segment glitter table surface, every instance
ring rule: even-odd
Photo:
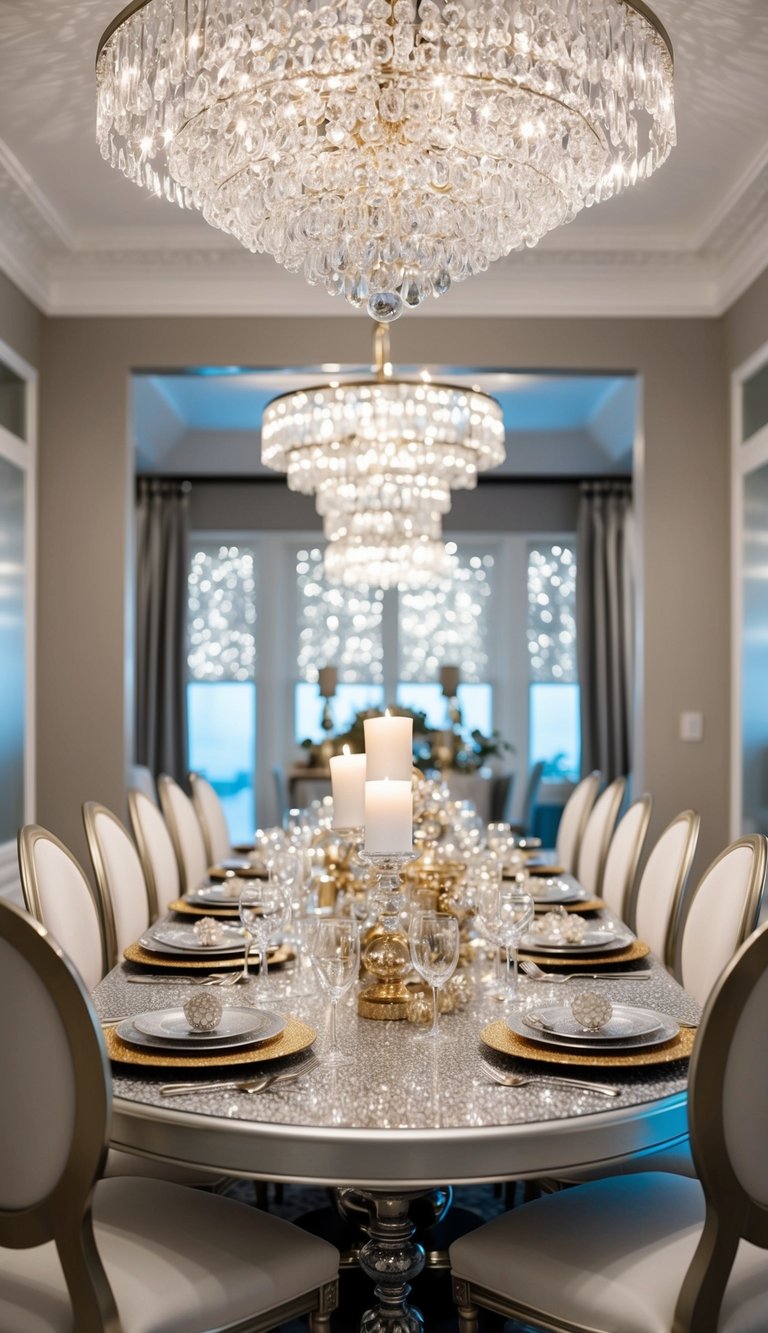
[[[595,1093],[546,1083],[548,1068],[494,1053],[480,1044],[481,1029],[503,1016],[504,1006],[486,994],[488,963],[479,957],[470,970],[475,996],[463,1012],[441,1016],[441,1037],[435,1044],[411,1023],[359,1019],[352,994],[341,1002],[338,1019],[340,1044],[351,1060],[337,1069],[323,1064],[301,1079],[252,1096],[234,1090],[163,1098],[161,1084],[190,1074],[114,1065],[113,1144],[162,1159],[205,1165],[244,1177],[411,1188],[540,1175],[572,1167],[593,1165],[680,1141],[686,1130],[686,1062],[618,1071],[601,1069],[585,1076],[620,1089],[613,1102]],[[561,984],[521,983],[521,1003],[530,1006],[567,1002],[569,996],[593,985],[612,1000],[654,1008],[694,1023],[698,1018],[697,1006],[657,963],[650,980]],[[328,1041],[328,1001],[303,969],[219,992],[227,1003],[254,1004],[298,1017],[319,1030],[316,1048],[321,1057]],[[122,963],[98,985],[94,997],[101,1020],[181,1005],[191,989],[183,985],[132,985],[125,980],[131,968]],[[490,1082],[479,1063],[485,1055],[499,1068],[531,1075],[529,1085],[508,1089]],[[230,1069],[201,1071],[200,1078],[232,1077]],[[293,1062],[288,1058],[269,1068],[287,1068]],[[550,1072],[568,1075],[562,1064]],[[585,1078],[582,1065],[573,1074]]]

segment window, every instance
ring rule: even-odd
[[[527,610],[527,643],[529,658],[529,759],[531,764],[545,760],[545,776],[551,779],[576,779],[579,773],[580,747],[579,688],[577,674],[575,610],[576,562],[572,544],[535,542],[528,545]]]
[[[298,744],[307,739],[318,744],[323,738],[322,720],[324,701],[317,692],[318,669],[326,664],[338,667],[338,686],[330,706],[334,732],[346,729],[360,710],[383,707],[392,698],[402,707],[425,712],[431,727],[449,726],[446,701],[439,683],[439,669],[444,664],[457,664],[463,675],[458,697],[466,733],[476,728],[487,734],[492,728],[492,688],[488,678],[488,614],[494,556],[466,548],[458,551],[455,576],[420,591],[341,590],[325,582],[320,545],[298,550],[296,572],[299,602],[297,617],[297,665],[299,678],[294,691],[294,735]]]
[[[197,546],[193,549],[188,580],[188,684],[187,688],[189,767],[206,775],[223,801],[233,842],[248,840],[256,827],[254,793],[256,752],[256,591],[253,550],[245,546]]]

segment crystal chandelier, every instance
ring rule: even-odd
[[[656,170],[675,144],[672,48],[663,26],[641,0],[330,0],[132,0],[104,33],[97,56],[98,138],[103,158],[160,197],[199,210],[210,224],[232,234],[253,252],[263,252],[381,320],[391,320],[517,248],[535,245],[545,233]]]
[[[286,393],[266,406],[262,423],[262,462],[287,475],[288,488],[315,496],[327,540],[325,571],[331,581],[349,586],[418,587],[450,573],[453,563],[442,541],[442,516],[450,510],[450,490],[475,487],[478,473],[501,464],[505,456],[503,415],[499,403],[479,390],[432,382],[427,374],[416,380],[395,379],[391,373],[388,326],[378,323],[374,332],[374,378],[336,383]]]

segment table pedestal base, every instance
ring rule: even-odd
[[[379,1304],[366,1312],[361,1322],[361,1333],[423,1333],[424,1323],[421,1313],[408,1305],[407,1298],[410,1292],[410,1282],[418,1276],[425,1264],[424,1248],[414,1240],[415,1226],[409,1216],[409,1200],[424,1194],[422,1189],[390,1195],[380,1191],[363,1189],[358,1192],[368,1201],[370,1212],[368,1226],[369,1239],[360,1251],[359,1260],[361,1268],[374,1283]]]

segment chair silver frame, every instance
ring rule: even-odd
[[[110,950],[101,894],[95,890],[90,879],[69,849],[57,836],[38,824],[23,826],[18,833],[17,843],[22,891],[27,912],[44,926],[44,913],[34,849],[39,842],[48,842],[66,857],[82,877],[89,890],[97,914],[101,943],[101,971],[104,976],[110,967]]]
[[[127,800],[131,829],[143,869],[150,912],[150,921],[155,922],[159,916],[159,897],[152,859],[147,843],[139,810],[139,797],[150,800],[139,788],[130,788],[127,794]],[[158,811],[163,819],[162,811]],[[174,845],[174,857],[176,853]]]
[[[598,795],[603,776],[599,770],[594,770],[576,783],[571,796],[583,784],[587,785],[587,790],[591,791],[593,799],[585,804],[580,822],[577,828],[574,844],[573,864],[570,868],[575,875],[582,840],[586,825]],[[554,838],[557,844],[557,833]]]
[[[67,1162],[59,1181],[47,1196],[28,1208],[9,1211],[0,1209],[0,1245],[14,1249],[28,1249],[54,1241],[60,1259],[73,1310],[73,1327],[80,1333],[122,1333],[114,1297],[95,1242],[92,1212],[94,1186],[106,1161],[108,1128],[112,1109],[111,1076],[102,1033],[92,1002],[72,965],[43,926],[20,908],[0,899],[0,937],[8,941],[30,965],[45,984],[60,1013],[72,1059],[75,1090],[74,1132]],[[331,1281],[252,1318],[219,1326],[216,1333],[265,1333],[294,1318],[308,1314],[312,1333],[329,1333],[330,1315],[338,1303],[338,1281]]]
[[[103,857],[99,835],[96,826],[96,818],[101,815],[112,821],[130,841],[130,834],[118,817],[108,808],[96,802],[84,802],[82,809],[82,814],[89,851],[93,865],[97,889],[101,904],[110,968],[115,966],[121,961],[118,952],[116,926],[108,873]],[[152,920],[152,904],[142,863],[144,886],[147,899],[148,920]]]
[[[164,773],[157,777],[157,785],[160,807],[170,834],[176,856],[180,879],[180,885],[182,896],[190,891],[184,857],[181,838],[174,810],[168,795],[168,789],[171,784],[179,785],[174,779]],[[203,841],[207,851],[205,832],[201,829],[203,836]]]
[[[689,1068],[689,1129],[694,1162],[704,1191],[706,1207],[705,1221],[698,1245],[681,1284],[670,1333],[716,1333],[721,1306],[740,1239],[768,1250],[768,1205],[762,1205],[747,1193],[733,1170],[727,1149],[722,1092],[728,1055],[742,1012],[753,990],[768,968],[768,924],[745,941],[723,972],[704,1009]],[[597,1330],[596,1326],[559,1320],[467,1280],[452,1277],[453,1298],[456,1303],[460,1333],[477,1333],[477,1306],[553,1333],[614,1333],[614,1329]]]
[[[667,925],[663,956],[662,960],[669,971],[673,971],[676,946],[676,933],[685,905],[687,881],[696,850],[701,820],[697,812],[689,809],[681,812],[665,826],[660,837],[674,824],[684,821],[689,827],[684,851],[672,895],[672,904]],[[634,888],[628,915],[628,922],[631,929],[635,930],[637,897],[639,882]]]
[[[686,922],[699,889],[706,878],[730,853],[739,848],[745,848],[753,852],[751,869],[737,934],[737,943],[739,947],[757,927],[768,878],[768,839],[764,835],[754,834],[744,836],[730,844],[717,855],[704,872],[692,890],[684,895],[685,901],[681,903],[674,933],[674,949],[673,968],[676,979],[682,984],[682,945]]]

